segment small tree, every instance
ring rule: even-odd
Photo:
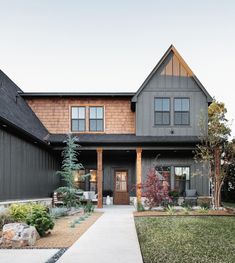
[[[221,188],[223,184],[225,178],[227,174],[227,168],[226,164],[229,163],[231,156],[231,145],[228,139],[231,131],[229,126],[228,121],[225,117],[227,111],[224,104],[219,102],[213,101],[208,109],[208,132],[205,126],[205,120],[202,118],[200,123],[201,133],[200,139],[201,143],[197,145],[195,156],[196,159],[206,163],[209,165],[209,175],[211,183],[212,200],[213,208],[218,209],[221,205]]]
[[[77,205],[77,201],[76,196],[75,194],[77,190],[79,190],[74,187],[74,172],[81,169],[84,169],[83,164],[79,163],[77,158],[79,145],[77,143],[76,145],[77,138],[76,136],[72,137],[69,133],[66,140],[66,145],[62,153],[63,160],[62,163],[62,169],[61,171],[57,171],[57,174],[60,175],[65,182],[66,186],[57,188],[57,192],[63,193],[63,200],[66,206],[69,207],[75,206]]]

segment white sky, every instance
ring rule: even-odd
[[[85,91],[136,91],[172,42],[210,94],[218,100],[224,102],[228,110],[227,118],[232,121],[235,115],[235,89],[234,85],[235,57],[235,0],[199,0],[195,1],[183,0],[166,1],[110,0],[83,1],[61,0],[0,0],[0,68],[24,91],[61,91],[65,92],[74,91],[80,92]],[[233,136],[235,136],[235,121],[233,126]]]

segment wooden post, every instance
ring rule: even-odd
[[[102,208],[103,206],[103,197],[102,193],[103,189],[102,190],[103,180],[103,165],[102,161],[103,157],[102,155],[103,151],[102,148],[97,148],[97,185],[98,195],[98,199],[97,208]]]
[[[137,155],[136,156],[136,190],[137,202],[141,202],[141,195],[142,195],[140,186],[142,182],[142,148],[137,148],[136,151]]]

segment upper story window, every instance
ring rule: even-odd
[[[72,107],[72,117],[71,130],[74,132],[81,132],[85,131],[86,127],[85,123],[86,123],[85,119],[86,113],[85,107]]]
[[[99,106],[97,107],[93,107],[93,106],[89,108],[89,130],[92,131],[97,131],[99,132],[104,130],[104,116],[103,107]]]
[[[170,98],[155,98],[154,105],[155,116],[154,117],[155,121],[155,125],[169,125],[170,123]]]
[[[190,123],[190,103],[189,98],[175,98],[174,101],[174,124],[177,125],[189,125]]]

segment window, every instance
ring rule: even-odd
[[[178,190],[181,195],[186,191],[184,190],[190,189],[190,168],[188,167],[176,167],[174,168],[175,176],[175,189]]]
[[[85,111],[86,113],[85,107],[72,107],[72,124],[71,130],[74,132],[80,132],[85,131]]]
[[[92,131],[102,131],[104,130],[103,115],[103,107],[90,107],[89,110],[89,130]]]
[[[155,98],[154,105],[155,117],[154,115],[155,120],[155,122],[154,120],[155,125],[169,125],[170,123],[170,99],[168,98]]]
[[[174,124],[177,125],[189,125],[189,119],[190,114],[189,103],[189,98],[175,98],[174,101]]]
[[[166,180],[166,181],[170,182],[170,178],[171,168],[170,166],[156,166],[155,169],[156,170],[158,177],[159,175],[160,180]]]

